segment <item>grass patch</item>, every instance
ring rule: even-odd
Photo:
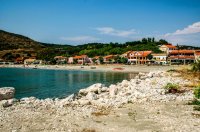
[[[170,83],[166,83],[168,84],[164,87],[167,91],[167,93],[175,93],[179,92],[180,86],[178,84]]]
[[[196,88],[195,86],[194,93],[195,97],[198,99],[200,99],[200,86],[199,84]]]
[[[81,131],[84,132],[96,132],[96,130],[95,129],[85,128]]]
[[[128,116],[135,121],[136,121],[136,115],[137,115],[136,111],[132,112],[128,112]]]

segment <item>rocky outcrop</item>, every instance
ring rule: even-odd
[[[14,98],[15,90],[13,87],[4,87],[0,88],[0,102],[2,100],[6,100]]]

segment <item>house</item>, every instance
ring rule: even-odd
[[[159,47],[159,49],[165,53],[167,53],[167,55],[170,51],[178,49],[177,48],[177,47],[171,44],[165,44]]]
[[[153,55],[152,53],[154,63],[159,64],[163,65],[161,64],[167,64],[167,54],[166,53],[162,53],[158,54],[154,53]]]
[[[115,55],[108,55],[103,57],[103,62],[106,63],[113,63],[114,61],[114,59]]]
[[[132,52],[130,51],[128,51],[124,53],[119,56],[122,57],[127,58],[128,53]]]
[[[87,55],[80,55],[82,56],[77,56],[73,57],[73,60],[77,60],[77,62],[78,64],[91,63],[90,60]]]
[[[25,59],[24,62],[25,65],[32,64],[37,60],[35,59]]]
[[[135,64],[146,64],[150,62],[150,59],[149,61],[148,56],[153,52],[151,51],[132,51],[127,54],[128,62],[128,63]]]
[[[68,63],[69,64],[73,64],[74,62],[74,61],[73,57],[69,57],[68,60],[67,64]]]
[[[200,59],[200,50],[196,50],[195,53],[195,60]]]
[[[66,64],[67,62],[67,57],[60,56],[56,56],[55,55],[54,60],[56,60],[56,63],[59,64]]]
[[[195,61],[195,50],[174,50],[170,51],[168,55],[168,59],[171,64],[176,64],[176,63],[180,64],[179,63],[183,64],[187,64],[192,63]]]
[[[25,58],[23,57],[19,57],[15,59],[15,63],[20,64],[22,64],[24,62]]]

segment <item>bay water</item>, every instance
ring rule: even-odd
[[[32,96],[42,99],[49,98],[64,97],[73,93],[79,92],[78,91],[83,88],[86,88],[91,85],[97,83],[102,83],[108,86],[111,84],[115,84],[122,81],[123,80],[129,80],[134,77],[137,73],[130,73],[108,72],[102,72],[90,71],[68,70],[59,70],[37,69],[15,68],[0,68],[0,87],[13,87],[16,89],[15,98],[31,97]]]

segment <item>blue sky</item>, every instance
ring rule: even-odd
[[[74,45],[92,42],[121,42],[138,40],[144,37],[154,37],[157,39],[163,38],[174,44],[184,44],[200,46],[200,0],[0,0],[0,29],[20,34],[25,35],[38,41],[51,43],[70,44]]]

